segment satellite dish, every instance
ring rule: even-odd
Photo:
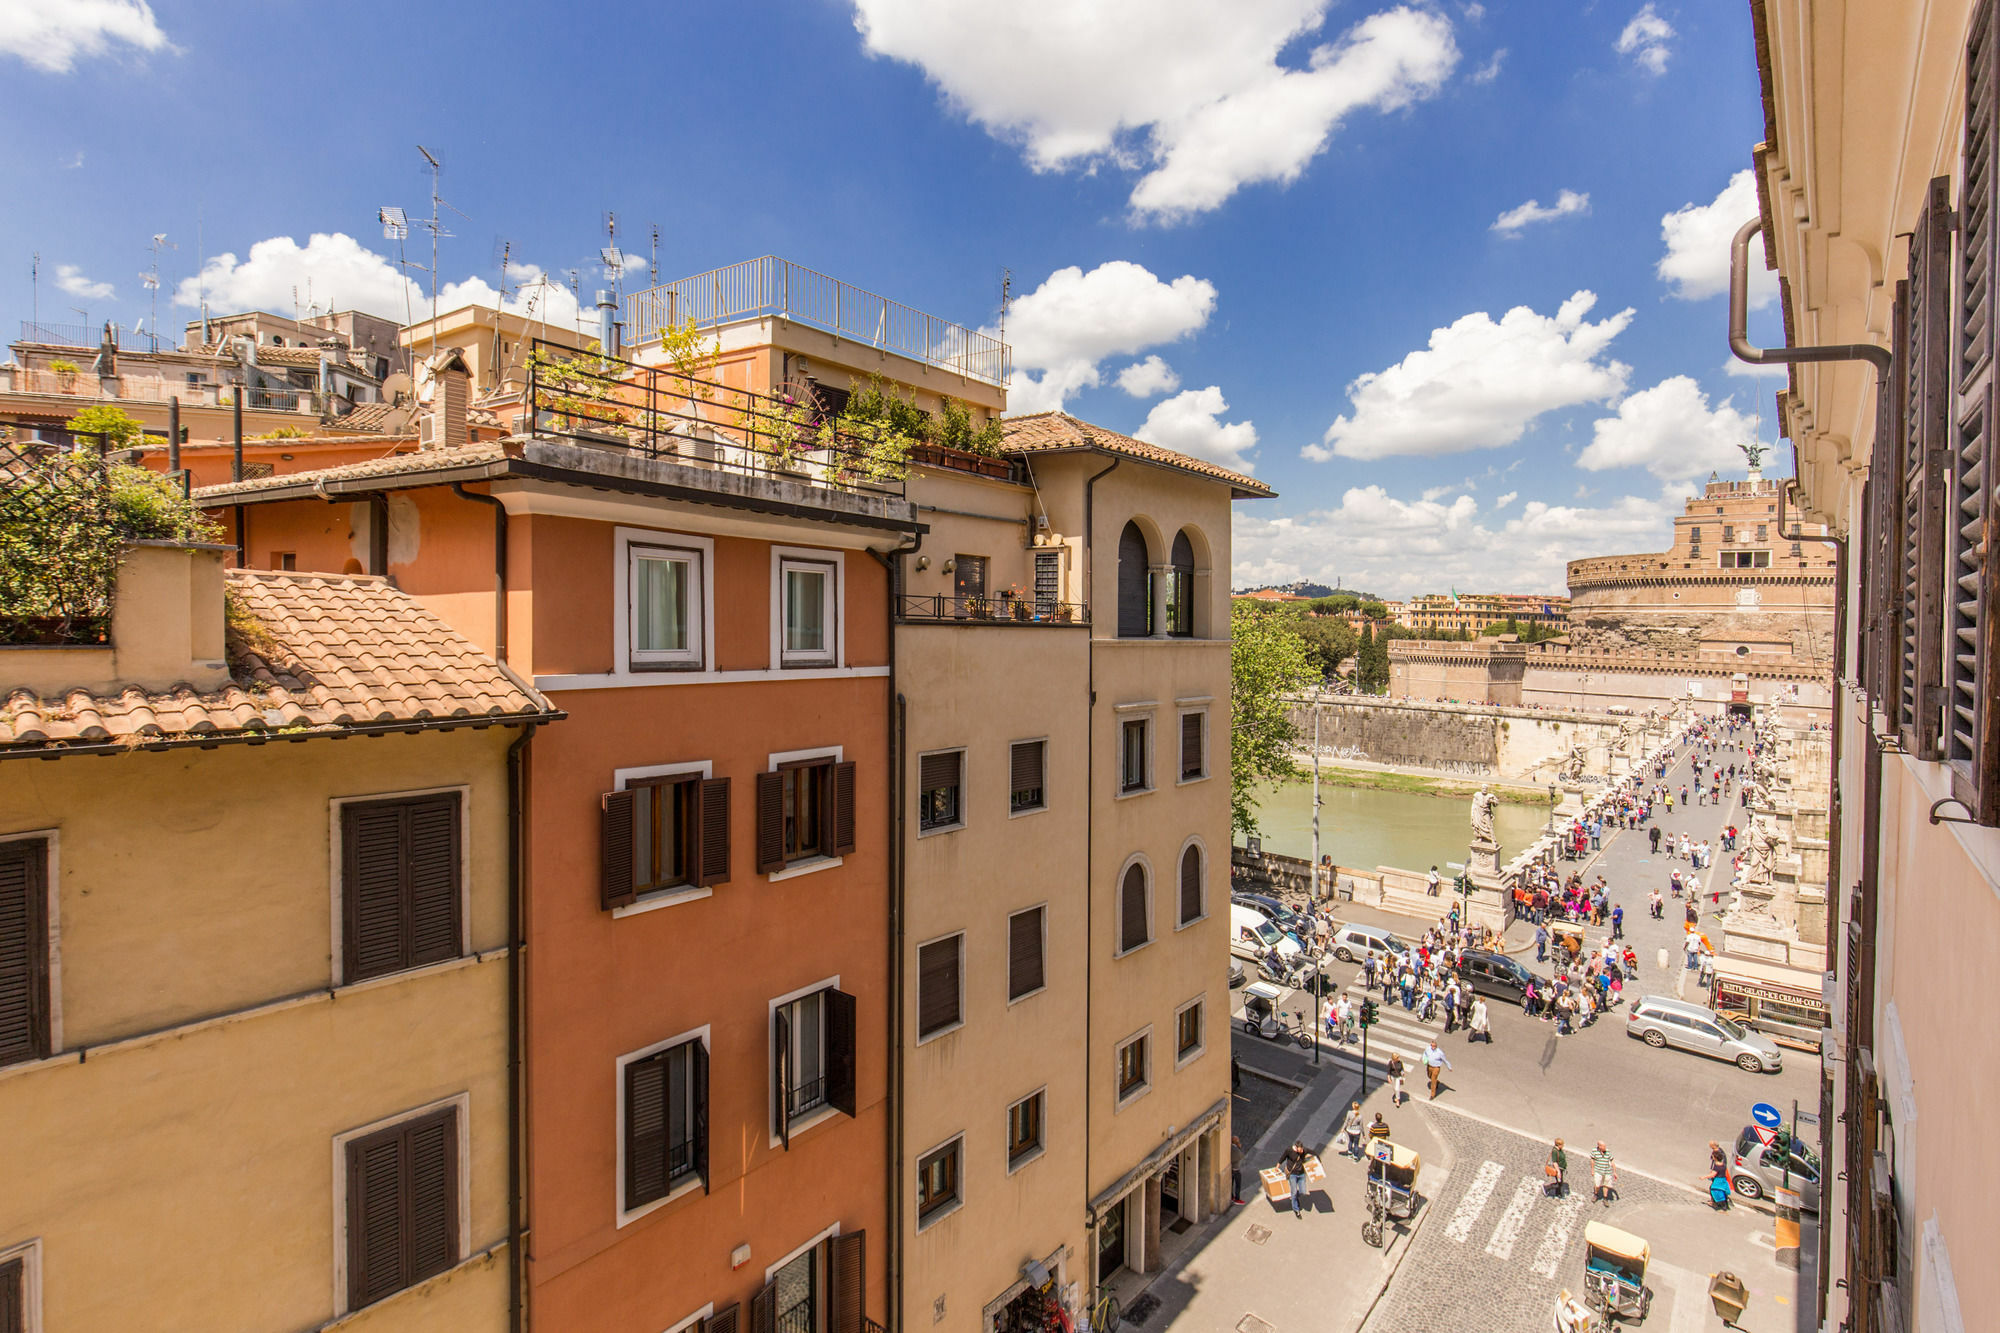
[[[401,434],[407,430],[413,415],[411,409],[406,406],[399,406],[385,413],[380,427],[384,434]]]
[[[414,388],[411,376],[407,373],[398,371],[388,376],[383,383],[381,390],[383,400],[393,403],[409,396]]]

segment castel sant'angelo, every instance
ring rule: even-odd
[[[1646,711],[1686,702],[1700,713],[1780,705],[1823,720],[1831,699],[1837,557],[1822,525],[1801,523],[1784,511],[1783,482],[1765,479],[1754,466],[1744,480],[1710,479],[1674,522],[1672,544],[1665,551],[1595,557],[1568,562],[1568,631],[1559,639],[1530,645],[1505,637],[1468,643],[1397,641],[1390,646],[1392,695],[1505,705]]]

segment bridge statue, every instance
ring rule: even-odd
[[[1473,846],[1497,847],[1494,825],[1494,810],[1498,802],[1497,796],[1483,787],[1473,797],[1471,811],[1471,821],[1473,833]]]

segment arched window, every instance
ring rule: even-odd
[[[1203,916],[1201,862],[1200,847],[1191,843],[1184,851],[1181,862],[1180,883],[1179,924],[1183,927]]]
[[[1117,621],[1119,637],[1147,637],[1152,630],[1148,547],[1143,533],[1136,522],[1128,521],[1121,533],[1118,558],[1118,598]]]
[[[1193,546],[1186,532],[1176,534],[1171,550],[1169,579],[1167,592],[1169,629],[1172,636],[1191,637],[1194,632],[1194,577],[1195,563]]]
[[[1142,864],[1134,863],[1127,870],[1121,887],[1120,920],[1120,952],[1129,952],[1150,942],[1150,925],[1148,907],[1148,888],[1145,870]]]

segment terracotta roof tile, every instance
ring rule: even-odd
[[[1206,460],[1186,455],[1082,421],[1058,410],[1004,418],[1002,452],[1024,455],[1045,452],[1092,450],[1125,456],[1226,482],[1243,498],[1274,497],[1275,491],[1265,483]]]
[[[333,734],[347,728],[431,722],[526,719],[555,711],[548,701],[412,598],[379,577],[230,570],[227,585],[252,624],[231,624],[227,638],[233,679],[219,690],[202,694],[186,684],[151,691],[134,686],[107,695],[76,689],[51,698],[0,685],[0,748],[51,748],[121,742],[137,747],[155,742],[229,736]]]
[[[453,449],[420,450],[356,463],[196,488],[192,493],[197,502],[216,502],[230,497],[297,484],[303,479],[337,480],[417,473],[455,466],[503,462],[508,456],[501,442],[489,442]]]

